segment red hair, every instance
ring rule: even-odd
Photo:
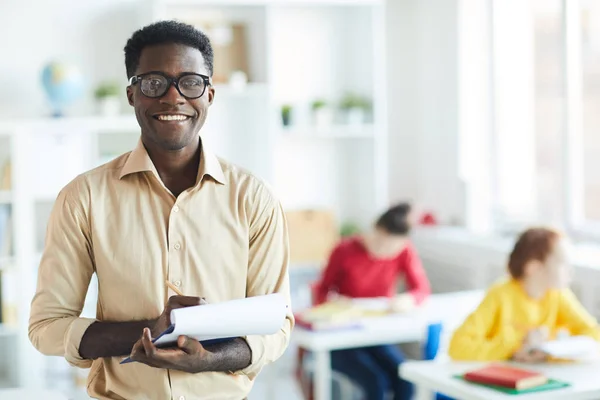
[[[527,263],[534,260],[541,262],[545,262],[548,257],[551,253],[556,243],[562,235],[557,231],[547,228],[540,227],[538,228],[529,228],[520,235],[510,255],[508,265],[508,269],[512,277],[516,279],[520,279],[524,276]]]

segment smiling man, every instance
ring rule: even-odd
[[[191,338],[180,337],[175,348],[157,349],[151,339],[168,327],[170,311],[175,308],[228,300],[280,292],[289,298],[287,227],[282,208],[265,184],[249,173],[217,157],[206,147],[199,134],[215,97],[215,90],[211,84],[213,53],[208,37],[191,26],[171,21],[163,21],[148,26],[134,33],[125,46],[125,61],[129,83],[126,93],[141,128],[141,139],[134,150],[74,179],[59,194],[49,221],[43,256],[39,268],[37,291],[32,303],[29,336],[35,347],[45,355],[64,356],[71,365],[91,368],[88,378],[88,392],[91,397],[103,399],[222,399],[241,400],[250,392],[254,380],[263,366],[279,358],[287,346],[294,321],[290,311],[279,333],[268,336],[248,336],[206,346]],[[96,319],[80,318],[91,277],[95,273],[98,279],[98,302]],[[138,362],[121,365],[122,357],[128,355]],[[185,295],[174,295],[167,282]]]

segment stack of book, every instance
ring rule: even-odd
[[[550,378],[539,372],[523,369],[508,365],[500,364],[492,364],[466,373],[456,377],[469,382],[487,387],[494,390],[509,394],[519,394],[558,389],[568,387],[569,383]]]

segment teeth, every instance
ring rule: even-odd
[[[182,121],[187,119],[188,117],[189,116],[181,115],[159,115],[158,118],[159,120],[164,121]]]

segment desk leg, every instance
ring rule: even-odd
[[[331,400],[331,363],[330,352],[326,351],[318,351],[314,353],[315,357],[314,385],[314,392],[315,400]]]
[[[434,392],[426,387],[422,385],[416,385],[415,383],[415,400],[434,400]]]

